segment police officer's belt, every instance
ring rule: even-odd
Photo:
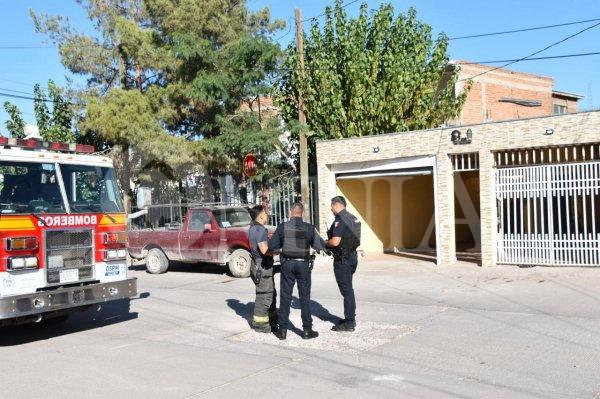
[[[285,261],[309,261],[309,258],[287,258],[283,257],[285,258],[281,258]]]

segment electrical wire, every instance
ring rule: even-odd
[[[326,13],[322,13],[322,14],[301,20],[302,23],[309,21],[314,20],[326,15]],[[341,8],[345,8],[361,0],[354,0],[352,1],[351,1],[342,5]]]
[[[447,40],[459,40],[475,38],[484,37],[517,33],[539,30],[560,27],[568,26],[592,22],[600,21],[600,18],[595,18],[593,19],[583,20],[564,23],[549,25],[533,27],[512,30],[495,32],[491,33],[475,34],[463,36],[452,37]]]
[[[291,17],[289,18],[288,19],[288,29],[286,33],[275,39],[273,39],[277,42],[285,37],[290,34],[292,29],[293,23],[292,24],[293,18]]]
[[[0,50],[9,50],[28,49],[52,49],[57,48],[54,46],[0,46]]]
[[[530,57],[525,59],[521,59],[521,62],[527,61],[546,60],[552,59],[571,58],[589,56],[596,55],[600,55],[600,50],[599,52],[595,52],[579,53],[571,54],[557,55],[537,57]],[[519,59],[508,59],[506,60],[494,60],[488,61],[466,62],[461,62],[460,65],[481,64],[490,64],[512,62],[519,61]]]
[[[488,64],[501,63],[509,63],[542,60],[559,59],[563,59],[599,55],[600,55],[600,51],[596,52],[592,52],[546,56],[538,57],[531,57],[524,59],[522,58],[518,59],[498,60],[467,62],[460,63],[460,65]],[[3,88],[0,88],[0,96],[14,98],[31,100],[35,100],[32,93],[25,92]],[[336,70],[333,68],[312,68],[308,67],[309,70]],[[290,68],[279,68],[276,70],[287,72],[293,70]],[[52,102],[52,100],[46,99],[45,102]],[[21,94],[10,94],[12,93],[19,93]],[[11,93],[5,93],[10,91]]]
[[[494,71],[514,64],[528,59],[538,54],[564,42],[583,33],[596,27],[600,25],[600,21],[579,31],[549,45],[526,56],[506,63],[502,65],[480,73],[475,75],[468,78],[462,79],[459,81],[464,81],[472,79]]]

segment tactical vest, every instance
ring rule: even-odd
[[[345,224],[346,228],[341,238],[341,242],[334,250],[334,258],[338,260],[348,256],[356,251],[359,245],[360,247],[361,235],[361,223],[355,216],[346,211],[339,222]]]
[[[293,221],[284,222],[284,236],[282,250],[282,255],[284,258],[303,259],[309,259],[310,255],[310,246],[306,234],[306,230],[303,222],[298,223]]]

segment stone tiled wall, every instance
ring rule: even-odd
[[[325,232],[331,219],[329,209],[331,170],[331,165],[357,162],[391,160],[415,156],[435,155],[437,160],[438,224],[441,239],[440,248],[440,264],[452,264],[455,260],[455,251],[453,174],[449,154],[478,152],[480,159],[480,191],[482,254],[482,264],[486,266],[495,264],[496,210],[494,184],[494,170],[492,151],[547,146],[600,142],[600,111],[595,111],[501,122],[464,126],[458,128],[464,135],[468,127],[473,131],[473,139],[471,144],[455,145],[450,141],[450,134],[454,128],[443,128],[319,142],[317,144],[318,179],[320,210],[320,230]],[[545,136],[546,129],[554,129],[554,134]]]

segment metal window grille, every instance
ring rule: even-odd
[[[476,153],[451,154],[451,158],[454,172],[469,171],[474,171],[479,170],[479,154],[475,152]]]
[[[586,144],[579,144],[550,147],[538,147],[494,152],[494,163],[496,167],[524,166],[528,165],[551,164],[568,163],[590,161],[600,160],[600,143],[590,143]]]
[[[499,234],[497,246],[498,263],[532,265],[563,265],[600,266],[600,161],[578,163],[528,166],[496,169],[496,193],[498,205],[498,222]]]

